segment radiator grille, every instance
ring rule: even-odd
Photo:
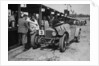
[[[53,38],[52,33],[54,31],[47,30],[45,32],[45,37],[51,38],[52,36]]]

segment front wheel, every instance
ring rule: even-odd
[[[39,40],[37,38],[37,34],[35,32],[32,36],[31,34],[31,45],[33,49],[35,49],[39,46],[37,46],[37,42],[35,41]]]
[[[59,47],[61,52],[64,52],[66,49],[68,42],[68,37],[65,33],[63,36],[63,37],[60,38],[59,43]]]

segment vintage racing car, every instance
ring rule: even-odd
[[[57,22],[54,26],[55,27],[51,27],[46,24],[50,24],[47,22],[45,22],[44,25],[44,29],[40,29],[35,32],[32,38],[32,43],[31,44],[34,49],[43,44],[46,45],[46,44],[51,45],[58,45],[59,48],[61,52],[64,52],[65,51],[67,47],[69,42],[73,40],[77,41],[78,42],[80,40],[81,28],[80,28],[75,25],[71,25],[67,24],[63,21],[61,21]]]

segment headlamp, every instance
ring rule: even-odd
[[[54,32],[56,31],[52,32],[52,36],[56,36],[56,32]]]

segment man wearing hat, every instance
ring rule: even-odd
[[[24,14],[22,18],[19,18],[18,23],[18,32],[21,38],[21,41],[23,46],[23,50],[26,50],[25,46],[27,43],[27,35],[29,27],[28,22],[26,20],[28,15],[26,14]]]

